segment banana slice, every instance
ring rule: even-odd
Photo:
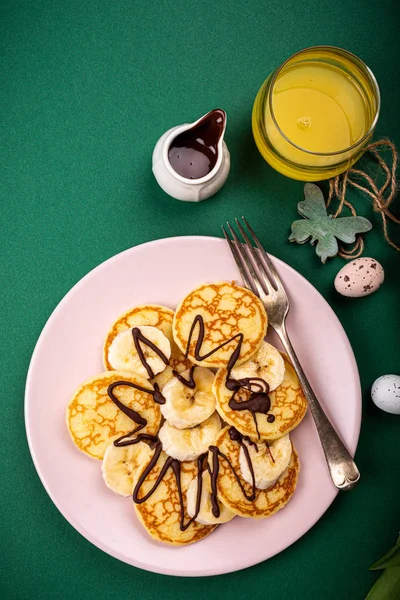
[[[208,447],[213,444],[221,428],[221,423],[218,415],[215,411],[212,416],[205,421],[195,427],[187,429],[179,429],[173,426],[167,421],[164,423],[159,432],[159,438],[162,443],[163,450],[168,455],[180,461],[190,461],[194,460],[204,453],[208,451]]]
[[[121,447],[117,447],[110,443],[105,452],[101,467],[103,478],[107,486],[114,492],[123,496],[132,496],[134,484],[133,482],[135,473],[138,468],[149,461],[152,452],[149,446],[143,442]]]
[[[285,366],[283,358],[279,351],[272,345],[264,341],[255,355],[247,362],[232,370],[232,377],[236,379],[241,379],[251,377],[256,377],[261,378],[268,383],[271,392],[274,390],[283,382],[285,371]]]
[[[108,360],[113,369],[133,372],[147,379],[151,378],[142,362],[136,349],[131,328],[118,334],[111,343],[108,354]],[[151,326],[141,326],[137,327],[142,335],[159,349],[169,361],[171,354],[171,345],[167,337],[163,334],[161,330]],[[153,376],[161,372],[167,367],[163,359],[157,353],[144,343],[139,341],[140,347],[142,349],[145,359],[153,374]]]
[[[270,443],[263,442],[256,445],[244,441],[248,449],[251,462],[254,473],[256,488],[263,490],[267,489],[273,485],[287,468],[291,459],[292,451],[292,445],[288,434]],[[240,448],[239,459],[241,473],[244,479],[247,483],[252,484],[252,478],[248,463],[243,448]]]
[[[212,512],[211,495],[211,483],[209,471],[205,470],[202,474],[202,484],[200,504],[200,509],[196,518],[195,521],[205,525],[214,525],[228,522],[236,515],[218,501],[220,512],[219,517],[215,517]],[[187,493],[187,512],[190,517],[194,516],[196,510],[198,485],[197,482],[197,477],[195,477],[189,485]]]
[[[216,401],[211,389],[214,378],[214,374],[209,369],[202,367],[195,367],[193,371],[193,380],[195,384],[194,390],[184,384],[176,377],[169,381],[163,389],[163,395],[166,401],[161,407],[161,411],[164,417],[168,420],[169,424],[179,429],[190,428],[196,426],[210,417],[215,411],[215,407]],[[190,369],[180,374],[185,380],[190,381],[191,370]]]

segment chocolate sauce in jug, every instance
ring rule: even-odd
[[[168,151],[168,159],[173,169],[181,176],[188,179],[198,179],[203,177],[210,173],[217,163],[218,157],[218,144],[224,131],[226,119],[226,115],[224,111],[220,109],[214,109],[206,115],[193,127],[179,134],[172,142]]]

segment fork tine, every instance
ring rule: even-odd
[[[222,228],[225,237],[240,273],[244,284],[246,288],[252,289],[249,277],[242,265],[238,252],[235,245],[230,238],[223,225]]]
[[[246,219],[242,215],[242,218],[250,233],[259,251],[261,258],[264,262],[264,267],[270,279],[272,284],[276,290],[282,290],[284,289],[278,274],[268,254],[264,249],[254,231]]]
[[[235,231],[227,221],[228,228],[233,238],[233,242],[230,243],[232,244],[230,247],[235,249],[234,256],[236,261],[239,261],[242,267],[246,274],[246,287],[250,288],[252,292],[258,296],[264,293],[262,288],[258,282],[254,269],[243,249],[242,245]]]
[[[250,288],[256,295],[261,296],[265,293],[261,285],[260,285],[258,276],[254,269],[253,265],[246,252],[243,248],[243,246],[234,230],[231,226],[229,222],[226,223],[232,236],[234,240],[234,245],[236,249],[239,259],[246,270],[247,275],[248,273],[247,279],[250,284]]]
[[[235,219],[237,225],[242,236],[245,241],[247,250],[251,255],[259,270],[259,274],[258,279],[261,285],[264,289],[265,293],[272,295],[275,293],[275,288],[272,286],[268,276],[268,271],[266,271],[265,267],[261,260],[260,261],[259,253],[255,251],[254,247],[247,234],[240,223],[238,219]]]

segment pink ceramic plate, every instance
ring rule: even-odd
[[[34,463],[47,492],[64,517],[89,541],[116,558],[146,570],[178,576],[199,576],[221,574],[245,568],[271,557],[289,546],[310,529],[324,513],[335,498],[337,491],[331,482],[315,428],[309,414],[292,436],[299,454],[302,467],[297,491],[287,507],[269,519],[259,521],[239,518],[221,526],[203,541],[186,547],[175,548],[153,542],[137,520],[130,501],[114,494],[103,484],[99,463],[80,453],[71,442],[65,423],[65,409],[71,394],[82,381],[102,371],[102,347],[104,335],[115,318],[129,307],[144,303],[159,303],[173,308],[196,285],[208,281],[240,279],[225,240],[206,237],[181,237],[161,240],[135,247],[108,260],[84,277],[64,298],[50,317],[39,339],[32,358],[26,384],[25,413],[27,436]],[[315,391],[352,453],[356,450],[361,420],[361,399],[359,379],[354,355],[342,326],[328,304],[312,285],[285,263],[273,259],[291,299],[288,327],[292,340]],[[246,552],[232,552],[235,547],[245,548]]]

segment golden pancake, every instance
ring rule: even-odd
[[[181,531],[180,525],[181,517],[180,501],[176,479],[173,469],[169,467],[157,488],[151,496],[142,503],[138,504],[134,502],[134,507],[139,520],[151,537],[158,541],[177,546],[197,542],[211,533],[217,526],[207,526],[193,521],[185,531]],[[187,524],[190,518],[187,514],[187,505],[186,496],[189,485],[198,472],[197,461],[180,463],[180,477],[185,518],[183,523]],[[138,491],[138,499],[144,498],[154,485],[167,459],[171,460],[165,453],[161,452],[156,463]],[[135,479],[135,484],[148,466],[144,464],[136,474]]]
[[[241,340],[237,338],[231,339],[238,334],[243,334],[243,339],[240,354],[237,365],[249,360],[259,348],[266,334],[268,319],[264,308],[260,300],[251,291],[228,282],[220,282],[200,285],[187,295],[176,310],[173,321],[173,333],[174,339],[181,351],[185,353],[187,348],[192,327],[196,317],[201,317],[204,327],[204,337],[200,350],[200,355],[204,356],[212,352],[210,356],[201,360],[196,357],[196,343],[199,339],[201,323],[197,322],[192,332],[188,357],[191,362],[206,367],[223,367],[227,366],[229,359]],[[224,342],[226,345],[218,349]]]
[[[119,371],[109,371],[92,378],[80,385],[73,395],[68,405],[66,414],[67,426],[73,441],[80,450],[93,458],[102,459],[107,446],[116,439],[127,434],[135,429],[139,425],[121,411],[108,395],[108,387],[114,383],[122,381],[145,388],[152,392],[152,386],[149,381],[131,373]],[[161,421],[161,413],[159,405],[155,402],[151,393],[141,391],[127,385],[122,385],[114,388],[113,393],[117,399],[126,407],[138,413],[148,423],[139,432],[152,435],[157,435]]]
[[[111,344],[117,335],[123,331],[134,327],[147,326],[152,326],[161,330],[171,343],[171,355],[168,367],[162,372],[155,377],[153,381],[157,382],[161,390],[173,376],[172,371],[176,369],[179,373],[188,369],[191,365],[190,361],[185,358],[178,348],[173,339],[172,330],[172,324],[174,313],[171,309],[162,306],[149,304],[138,306],[127,311],[118,318],[114,323],[107,334],[105,339],[103,351],[103,362],[106,370],[113,370],[108,358],[108,354]]]
[[[217,481],[217,494],[220,501],[234,513],[242,517],[261,518],[269,517],[283,508],[291,498],[296,488],[300,466],[298,457],[292,444],[292,455],[288,467],[273,486],[265,490],[256,489],[255,499],[251,501],[246,499],[232,471],[224,457],[219,456],[219,471]],[[251,496],[252,486],[245,482],[241,474],[239,458],[240,446],[238,442],[232,441],[229,435],[229,427],[226,427],[219,435],[215,444],[222,453],[226,455],[238,475],[247,494]],[[209,464],[212,465],[212,456],[209,452]]]
[[[307,403],[296,374],[287,356],[282,353],[285,363],[285,372],[282,384],[268,394],[272,405],[269,414],[274,415],[275,419],[272,423],[268,422],[266,414],[255,413],[261,439],[273,440],[281,437],[298,426],[304,417],[307,409]],[[222,419],[236,428],[239,432],[257,440],[257,430],[252,414],[247,410],[234,410],[229,407],[229,402],[232,396],[233,392],[227,389],[225,385],[227,374],[227,369],[220,369],[217,373],[213,385],[213,392],[216,398],[216,408]],[[235,399],[248,400],[249,392],[245,390],[236,394]]]

